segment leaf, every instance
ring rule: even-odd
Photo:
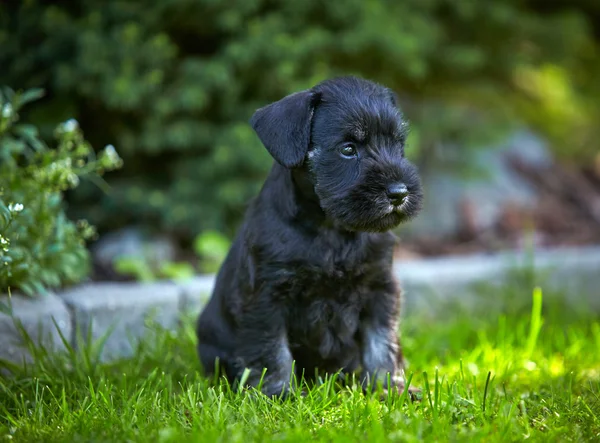
[[[38,137],[39,133],[38,129],[33,125],[29,124],[19,124],[14,127],[14,133],[19,136],[24,137],[29,139]]]
[[[12,96],[12,91],[5,89],[3,99],[10,98],[9,106],[0,105],[0,112],[7,114],[0,121],[0,162],[3,186],[0,192],[0,234],[4,234],[10,225],[10,235],[6,234],[7,240],[11,240],[9,255],[0,250],[0,288],[12,287],[29,296],[43,296],[49,289],[80,281],[89,273],[89,253],[86,248],[83,236],[76,227],[75,223],[66,216],[62,191],[76,187],[79,181],[79,175],[85,173],[96,173],[102,169],[95,160],[85,163],[85,168],[78,166],[81,162],[81,155],[68,146],[86,143],[80,132],[69,134],[69,138],[58,142],[70,148],[62,150],[47,147],[40,138],[40,132],[36,126],[26,123],[7,127],[16,120],[15,111],[23,104],[36,100],[44,95],[42,89],[34,89]],[[25,202],[25,208],[17,215],[9,209],[9,203]],[[149,278],[141,269],[141,278]],[[94,227],[87,225],[88,231]]]
[[[115,271],[121,274],[132,276],[138,280],[144,282],[148,282],[156,280],[156,278],[149,264],[144,259],[136,257],[118,257],[113,264]]]
[[[13,90],[11,88],[5,87],[1,87],[0,90],[0,105],[2,105],[6,103],[12,103],[15,94]]]
[[[10,316],[12,316],[12,306],[1,301],[0,302],[0,313]]]
[[[166,263],[162,266],[160,270],[160,274],[165,277],[175,280],[185,280],[191,278],[195,275],[195,269],[190,263],[186,262],[175,262],[173,263]]]
[[[46,145],[43,143],[39,137],[39,132],[38,128],[33,125],[29,124],[18,124],[13,129],[14,134],[22,138],[34,151],[38,152],[42,152],[47,149]],[[19,152],[23,152],[22,148]]]
[[[4,203],[2,199],[0,199],[0,233],[4,231],[12,218],[12,214],[8,208]]]
[[[45,285],[39,280],[34,280],[32,281],[31,282],[31,286],[33,291],[33,295],[38,296],[48,295],[47,294],[47,289]]]
[[[43,97],[45,93],[44,89],[40,88],[35,88],[24,91],[19,97],[19,106],[22,106],[26,104],[37,100]]]
[[[216,231],[206,231],[196,237],[194,244],[194,248],[196,252],[200,257],[221,260],[225,258],[230,246],[230,242],[228,238]]]
[[[35,295],[35,291],[34,287],[31,284],[24,282],[19,285],[19,289],[26,295],[29,296],[33,296]]]

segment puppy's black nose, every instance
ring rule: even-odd
[[[398,205],[402,204],[403,200],[407,197],[409,193],[408,189],[405,184],[401,183],[397,183],[389,186],[387,194],[393,205]]]

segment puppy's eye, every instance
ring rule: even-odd
[[[343,146],[340,150],[340,152],[343,156],[348,157],[355,157],[357,153],[356,147],[353,144],[349,143]]]

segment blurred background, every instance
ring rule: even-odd
[[[51,144],[58,124],[73,118],[96,151],[111,143],[123,160],[123,167],[100,178],[82,176],[81,182],[64,195],[70,220],[85,218],[99,230],[90,245],[94,256],[94,279],[151,278],[154,262],[171,263],[166,273],[214,272],[249,204],[258,191],[273,161],[247,123],[256,108],[335,75],[354,74],[383,83],[396,91],[411,128],[407,152],[420,168],[425,182],[426,208],[420,217],[398,231],[403,243],[397,254],[404,258],[521,248],[528,244],[547,246],[599,243],[600,233],[600,3],[596,0],[342,0],[168,0],[158,1],[43,0],[1,1],[0,6],[0,83],[17,91],[43,87],[45,96],[20,110],[20,118],[37,127],[40,140]]]

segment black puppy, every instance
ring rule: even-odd
[[[257,386],[266,368],[262,390],[268,396],[287,392],[294,367],[297,375],[313,376],[317,370],[321,373],[357,373],[364,383],[391,379],[397,388],[404,389],[403,360],[398,341],[400,293],[391,270],[395,236],[387,231],[418,213],[423,195],[416,168],[403,157],[407,128],[391,91],[375,83],[352,77],[342,77],[323,82],[311,89],[293,94],[256,111],[250,123],[275,161],[271,171],[258,197],[249,208],[244,222],[218,275],[212,298],[199,318],[197,327],[199,356],[206,372],[213,375],[216,362],[230,381],[238,381],[245,368],[251,369],[247,384]]]

